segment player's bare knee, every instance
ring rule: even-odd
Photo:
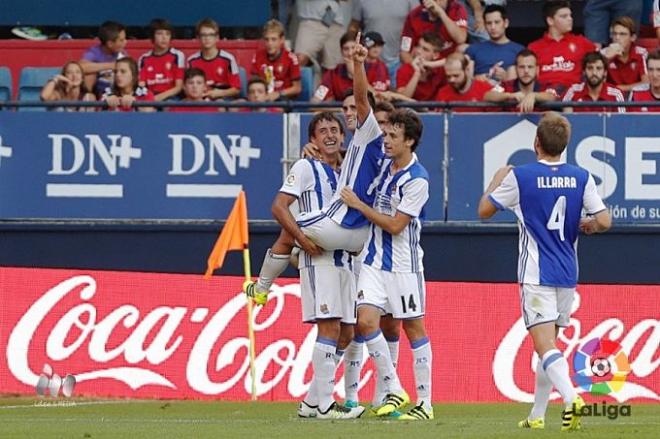
[[[380,327],[384,335],[388,339],[394,339],[399,338],[400,334],[400,329],[401,325],[399,320],[393,318],[391,314],[387,314],[389,315],[382,316],[380,320]]]
[[[272,253],[277,254],[290,254],[295,244],[293,237],[287,232],[283,229],[275,242],[271,248]]]
[[[379,329],[380,313],[378,309],[372,306],[367,305],[365,306],[360,306],[358,309],[357,330],[359,335],[365,336],[371,334]]]
[[[318,332],[318,336],[334,340],[338,340],[340,333],[340,319],[325,319],[323,320],[318,320],[317,323]]]
[[[420,319],[403,320],[403,327],[407,337],[411,342],[418,340],[422,338],[426,337],[426,333],[424,325],[424,321],[421,317]]]
[[[355,332],[354,325],[346,324],[341,324],[340,329],[339,337],[337,345],[337,349],[344,350],[348,346],[355,336]]]

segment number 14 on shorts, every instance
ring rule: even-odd
[[[416,312],[417,308],[417,306],[414,300],[414,294],[411,293],[406,299],[406,296],[401,294],[400,299],[401,297],[402,312],[405,314],[409,310],[413,312]]]

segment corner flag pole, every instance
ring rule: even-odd
[[[232,209],[207,261],[207,269],[204,276],[207,280],[211,278],[213,271],[222,267],[227,251],[236,250],[243,250],[243,256],[244,274],[246,280],[251,280],[251,268],[250,263],[247,209],[247,204],[244,191],[240,191]],[[251,400],[257,400],[255,373],[256,344],[253,324],[253,308],[252,301],[248,299],[246,308],[247,312],[249,344],[249,358],[251,381]]]

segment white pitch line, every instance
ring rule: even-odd
[[[85,401],[79,402],[71,401],[49,402],[45,401],[41,402],[37,402],[30,404],[16,405],[4,406],[0,406],[0,409],[13,409],[36,408],[63,408],[96,405],[121,404],[135,403],[135,401],[120,401],[109,400],[107,401]]]

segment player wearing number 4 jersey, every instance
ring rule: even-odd
[[[575,430],[580,428],[580,410],[585,402],[577,394],[570,380],[568,363],[556,346],[556,339],[559,328],[568,326],[578,273],[576,249],[579,229],[588,234],[607,231],[611,224],[610,215],[597,192],[593,177],[585,169],[560,162],[570,136],[570,124],[562,115],[552,112],[544,115],[539,124],[534,145],[538,162],[517,167],[506,166],[498,170],[479,203],[479,217],[490,218],[499,209],[511,209],[517,217],[520,234],[518,270],[520,289],[520,300],[524,322],[532,338],[539,360],[536,371],[535,401],[530,415],[518,425],[522,428],[544,428],[544,418],[552,386],[558,390],[566,406],[562,416],[562,430]],[[587,214],[587,218],[580,218],[583,208]]]

